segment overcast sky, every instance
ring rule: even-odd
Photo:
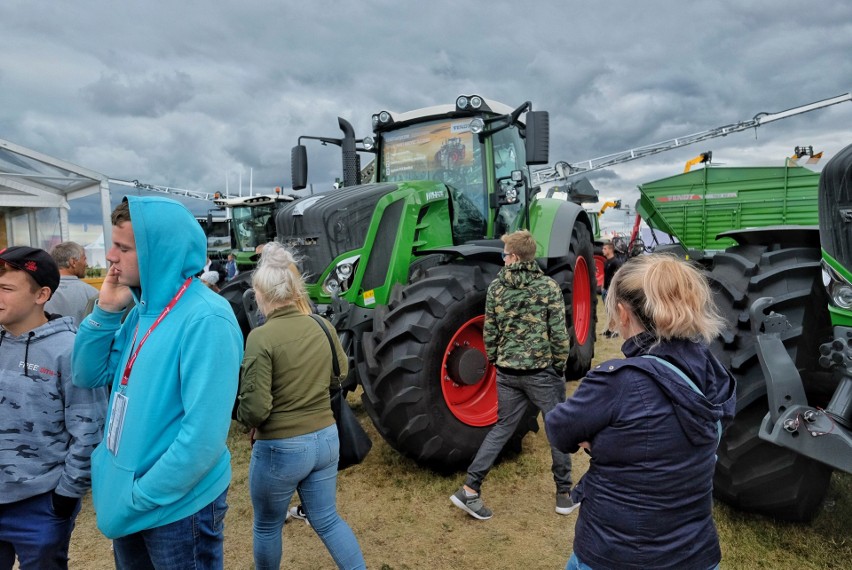
[[[300,134],[339,137],[336,116],[350,120],[360,138],[370,133],[370,114],[385,109],[404,111],[453,101],[458,94],[479,94],[514,107],[528,100],[551,115],[551,159],[575,162],[719,126],[852,91],[852,2],[837,0],[805,3],[785,0],[687,2],[682,0],[505,2],[498,0],[408,2],[377,0],[354,2],[328,0],[110,1],[1,0],[0,5],[0,137],[117,178],[205,191],[237,188],[240,173],[247,192],[251,173],[255,192],[290,185],[290,149]],[[852,141],[852,102],[744,132],[614,167],[593,180],[603,198],[636,202],[636,184],[682,172],[685,161],[703,151],[713,150],[714,162],[729,165],[781,165],[796,145],[812,145],[828,158]],[[309,181],[321,185],[341,175],[338,148],[311,145]],[[625,214],[611,211],[604,220],[610,225],[623,222]]]

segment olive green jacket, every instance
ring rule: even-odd
[[[335,422],[330,406],[329,388],[333,372],[330,347],[326,335],[311,317],[303,314],[293,307],[285,307],[271,311],[265,324],[251,331],[248,337],[241,369],[237,416],[239,422],[250,428],[257,428],[255,439],[282,439],[310,433],[329,426]],[[332,325],[324,321],[334,341],[341,373],[345,375],[348,370],[347,359]]]
[[[497,277],[490,285],[487,292],[483,335],[488,360],[497,367],[515,370],[534,370],[553,366],[559,371],[563,370],[569,355],[570,343],[566,327],[565,303],[559,285],[551,278],[545,275],[535,261],[514,263],[501,269]]]

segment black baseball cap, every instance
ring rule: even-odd
[[[0,250],[0,267],[4,264],[27,273],[34,279],[39,287],[50,287],[52,296],[60,284],[60,273],[57,265],[49,253],[42,249],[23,246],[14,246]]]

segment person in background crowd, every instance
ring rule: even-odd
[[[43,250],[29,247],[10,247],[0,251],[0,407],[0,569],[12,569],[16,556],[21,569],[64,569],[68,567],[68,551],[70,538],[83,496],[90,488],[90,455],[101,440],[106,412],[107,391],[103,388],[91,390],[79,388],[72,383],[71,358],[75,328],[72,317],[50,315],[44,310],[45,304],[60,284],[60,272],[51,256]]]
[[[81,280],[86,274],[87,260],[84,248],[75,242],[63,242],[53,247],[50,254],[59,268],[60,278],[59,287],[50,299],[45,305],[45,310],[49,313],[72,317],[75,326],[79,326],[86,311],[87,303],[98,296],[98,289]]]
[[[521,230],[501,237],[505,245],[503,255],[505,265],[488,288],[483,332],[487,359],[497,370],[498,414],[497,422],[486,436],[468,470],[464,485],[449,498],[453,504],[480,521],[491,518],[493,512],[483,504],[480,491],[482,483],[502,450],[527,412],[530,402],[545,415],[565,399],[564,369],[570,349],[565,317],[565,307],[561,290],[552,278],[545,276],[535,260],[536,242],[528,230]],[[551,446],[553,475],[556,485],[556,512],[565,516],[576,508],[569,495],[572,486],[570,456]]]
[[[574,535],[573,552],[566,569],[716,569],[722,556],[712,514],[712,484],[718,443],[724,426],[734,417],[736,386],[732,376],[707,348],[724,327],[705,277],[693,266],[672,256],[658,254],[637,257],[625,263],[614,277],[605,303],[609,325],[625,339],[622,350],[626,358],[604,362],[589,372],[572,397],[544,418],[549,440],[562,451],[572,453],[583,447],[592,457],[588,471],[572,492],[573,501],[581,505]]]
[[[205,271],[200,277],[201,282],[213,291],[219,294],[220,290],[218,285],[219,277],[219,273],[215,271]]]
[[[337,429],[331,409],[329,389],[332,378],[332,352],[325,334],[319,324],[310,315],[304,283],[299,277],[292,254],[281,244],[270,242],[264,246],[260,260],[251,278],[258,304],[268,320],[249,334],[241,374],[237,420],[256,431],[249,471],[250,492],[254,511],[253,546],[255,566],[258,570],[279,569],[282,553],[282,527],[288,515],[288,507],[294,492],[298,492],[307,517],[340,569],[365,569],[365,562],[355,535],[336,510],[336,491],[339,444]],[[335,344],[341,374],[347,374],[348,365],[345,353],[330,323],[323,321]]]
[[[229,253],[227,257],[226,268],[226,280],[229,281],[233,280],[239,273],[235,259],[234,253]]]
[[[625,261],[625,256],[618,254],[612,241],[607,238],[603,240],[602,252],[606,260],[604,266],[604,280],[602,290],[602,297],[605,302],[607,293],[613,278],[615,274]],[[608,328],[602,333],[605,338],[610,338],[618,335]]]
[[[110,266],[92,314],[85,318],[79,329],[72,358],[75,384],[87,387],[113,385],[105,438],[93,455],[93,498],[99,529],[113,541],[116,568],[176,569],[190,568],[221,569],[223,565],[224,516],[227,510],[226,496],[231,476],[230,455],[226,443],[231,421],[231,407],[221,404],[235,401],[243,342],[241,332],[228,302],[194,278],[204,265],[206,240],[202,228],[183,205],[167,198],[127,196],[112,213],[112,246],[106,255]],[[131,301],[136,302],[122,324],[122,314]]]

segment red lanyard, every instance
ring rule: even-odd
[[[126,387],[128,383],[132,368],[141,349],[151,333],[163,320],[177,303],[188,288],[193,278],[189,277],[183,284],[175,296],[164,309],[153,324],[148,330],[133,353],[128,360],[125,367],[121,382],[121,387]],[[135,343],[138,330],[138,325],[137,325],[131,346]]]

